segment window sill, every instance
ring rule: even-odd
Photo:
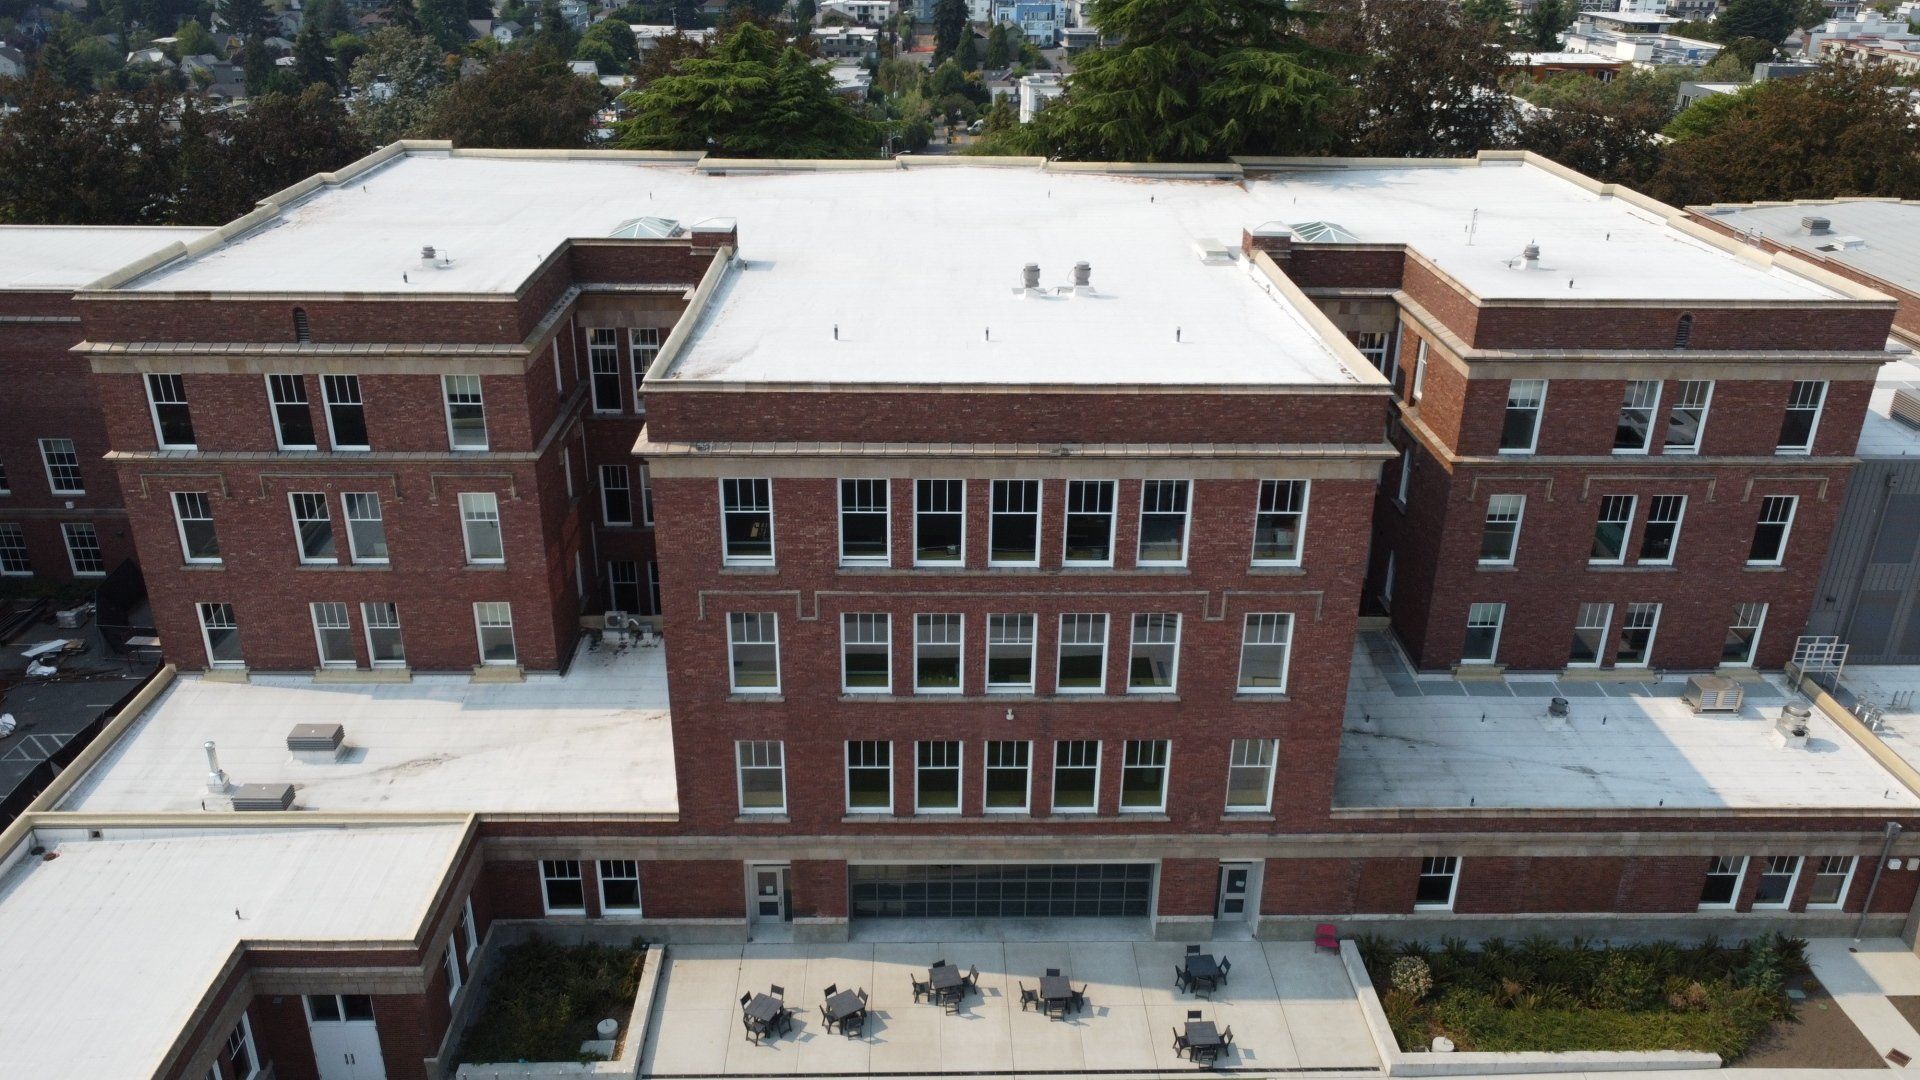
[[[181,571],[190,572],[222,571],[226,568],[224,562],[191,562],[180,564]]]
[[[506,566],[504,562],[496,563],[469,563],[463,564],[462,568],[468,571],[491,572],[502,572],[506,570]]]
[[[1588,569],[1592,571],[1617,573],[1624,572],[1676,572],[1677,568],[1673,564],[1661,563],[1650,563],[1616,564],[1589,564]]]
[[[1233,700],[1237,702],[1287,703],[1291,701],[1290,695],[1284,693],[1262,694],[1241,692],[1235,694]]]
[[[770,703],[777,704],[784,703],[784,695],[779,693],[760,694],[735,692],[728,695],[726,699],[727,703]]]
[[[1784,564],[1770,563],[1768,564],[1744,564],[1742,570],[1749,572],[1777,573],[1786,571]]]
[[[1291,565],[1286,566],[1276,565],[1253,565],[1248,570],[1249,576],[1304,576],[1306,572],[1303,566]]]
[[[1273,822],[1277,820],[1273,813],[1262,811],[1230,811],[1223,811],[1222,820],[1226,822]]]
[[[1497,573],[1517,571],[1517,566],[1510,562],[1495,563],[1477,562],[1476,567],[1477,572],[1490,572]]]
[[[908,695],[886,694],[839,694],[841,703],[858,703],[898,705],[918,703],[1006,705],[1048,703],[1178,703],[1182,700],[1177,693],[1060,693],[1053,695],[1038,695],[1028,691],[968,695],[952,694],[926,694]],[[734,695],[727,700],[779,700],[772,696]],[[1273,700],[1285,700],[1284,695],[1272,695]]]
[[[742,814],[735,818],[735,824],[791,824],[791,819],[785,813]]]
[[[305,572],[377,572],[390,570],[392,565],[385,563],[345,563],[312,564],[302,563],[296,569]],[[499,566],[479,568],[480,569],[504,569]],[[216,569],[219,567],[202,567]]]
[[[723,575],[748,576],[776,576],[779,572],[777,565],[770,564],[750,565],[729,565],[723,564],[719,572]]]
[[[1114,815],[1084,814],[1061,814],[1039,815],[1009,811],[983,814],[925,813],[905,815],[887,814],[845,814],[841,820],[841,824],[943,824],[950,823],[987,824],[997,822],[1050,823],[1091,823],[1109,824],[1135,821],[1168,822],[1172,819],[1163,811],[1147,811]],[[745,818],[741,821],[750,821],[755,819]]]

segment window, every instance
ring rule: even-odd
[[[991,510],[989,524],[989,566],[1038,566],[1041,484],[1036,480],[996,480],[991,483]]]
[[[542,860],[540,864],[544,912],[550,915],[585,914],[585,895],[580,863],[576,860]]]
[[[590,364],[593,410],[597,413],[617,413],[622,411],[620,365],[616,329],[597,328],[589,331],[588,355]]]
[[[4,462],[0,462],[0,495],[7,495],[11,494],[10,484],[8,478]]]
[[[1510,565],[1514,562],[1525,503],[1525,495],[1494,495],[1489,498],[1483,531],[1479,565]]]
[[[163,374],[149,373],[145,378],[158,445],[163,449],[197,449],[190,411],[187,403],[182,376],[175,374]]]
[[[989,614],[987,622],[986,686],[988,692],[1032,693],[1034,689],[1035,616],[1030,614]]]
[[[503,534],[496,493],[490,492],[467,492],[459,495],[467,564],[499,564],[504,562]]]
[[[598,860],[598,871],[602,914],[641,915],[641,901],[638,865],[637,860]]]
[[[959,813],[960,799],[962,764],[962,744],[957,741],[921,741],[916,744],[915,807],[917,813]]]
[[[1366,358],[1371,365],[1391,379],[1393,375],[1393,362],[1389,354],[1390,335],[1385,332],[1363,331],[1348,331],[1347,336],[1356,349]]]
[[[303,308],[296,307],[291,311],[294,327],[295,341],[301,343],[309,342],[311,338],[310,333],[310,325],[307,313]]]
[[[1801,866],[1801,857],[1774,855],[1759,857],[1759,874],[1753,901],[1754,909],[1783,909],[1789,906]]]
[[[352,668],[358,665],[354,654],[348,607],[346,603],[316,602],[309,605],[321,668]]]
[[[337,562],[337,553],[327,497],[324,493],[294,492],[289,495],[292,515],[302,563],[324,564]]]
[[[187,563],[217,564],[222,562],[208,496],[203,492],[173,492],[172,500],[184,558]]]
[[[1808,454],[1812,449],[1828,384],[1823,381],[1795,381],[1791,385],[1780,434],[1776,444],[1776,454]]]
[[[628,467],[624,465],[601,465],[599,470],[603,520],[606,526],[624,526],[632,524],[632,504]]]
[[[462,984],[458,960],[455,955],[453,944],[450,938],[447,948],[442,952],[442,965],[448,980],[447,998],[450,1003],[456,1000]]]
[[[1476,603],[1469,606],[1466,631],[1460,658],[1462,664],[1489,664],[1495,662],[1504,618],[1505,605],[1500,603]]]
[[[1410,491],[1411,477],[1414,461],[1413,446],[1401,447],[1396,488],[1395,501],[1401,509],[1405,509]]]
[[[1838,909],[1844,906],[1857,858],[1850,855],[1820,857],[1815,864],[1815,874],[1808,897],[1807,909]]]
[[[1757,652],[1757,646],[1764,623],[1768,607],[1767,603],[1749,602],[1736,605],[1723,647],[1722,665],[1735,667],[1752,666]]]
[[[1418,344],[1414,371],[1410,389],[1410,399],[1417,404],[1421,399],[1424,391],[1424,383],[1428,369],[1428,342],[1422,338]]]
[[[1612,605],[1607,603],[1582,603],[1577,615],[1569,661],[1569,667],[1595,667],[1601,663],[1611,622]]]
[[[1631,495],[1606,495],[1601,498],[1597,515],[1594,536],[1589,555],[1589,564],[1619,565],[1625,562],[1626,541],[1634,515],[1636,497]]]
[[[874,614],[845,613],[842,620],[843,693],[886,693],[890,691],[890,616],[884,613]]]
[[[1261,484],[1254,533],[1252,560],[1254,565],[1298,566],[1301,562],[1304,525],[1310,482],[1305,480],[1264,480]]]
[[[1653,431],[1653,420],[1657,412],[1661,386],[1660,380],[1630,380],[1626,384],[1617,422],[1612,450],[1616,454],[1643,454],[1648,451]]]
[[[85,489],[75,445],[72,440],[60,438],[43,438],[38,441],[51,492],[55,494],[85,494]]]
[[[314,450],[317,446],[314,425],[303,377],[299,375],[267,375],[267,380],[278,448],[285,450]]]
[[[473,911],[471,892],[463,903],[461,930],[463,942],[463,958],[471,962],[480,945],[476,922]],[[369,997],[367,1002],[368,1016],[371,1017],[371,1002]]]
[[[369,448],[368,428],[357,375],[323,375],[322,382],[331,448],[337,451],[363,451]]]
[[[517,658],[512,623],[510,602],[476,602],[474,606],[477,634],[482,665],[515,665]]]
[[[1138,613],[1133,615],[1127,689],[1127,693],[1170,693],[1175,690],[1180,636],[1180,616],[1176,613]]]
[[[1650,662],[1651,651],[1661,611],[1661,605],[1657,603],[1629,603],[1626,608],[1622,624],[1620,646],[1616,658],[1616,663],[1623,666],[1647,666]]]
[[[1031,743],[1024,741],[987,741],[985,748],[984,810],[989,813],[1026,813],[1029,805]]]
[[[248,1016],[243,1012],[238,1023],[230,1034],[225,1046],[225,1054],[230,1064],[234,1080],[253,1080],[259,1073],[259,1062]]]
[[[1667,454],[1698,454],[1714,385],[1712,381],[1687,380],[1674,383],[1671,393],[1667,428],[1663,452]]]
[[[1097,811],[1100,756],[1100,742],[1092,740],[1065,740],[1054,743],[1056,748],[1052,798],[1052,808],[1054,813],[1092,813]]]
[[[660,586],[656,561],[649,561],[646,565],[646,571],[647,593],[650,604],[646,611],[651,614],[661,614]]]
[[[227,603],[198,603],[197,611],[211,668],[244,668],[240,637],[233,606]]]
[[[455,450],[485,451],[489,447],[482,393],[481,377],[475,375],[445,375],[442,380],[450,447]]]
[[[1689,347],[1694,317],[1690,314],[1683,314],[1677,319],[1674,346],[1677,349],[1684,349]]]
[[[1529,454],[1535,451],[1543,404],[1547,388],[1546,380],[1529,379],[1510,382],[1499,448],[1501,454]]]
[[[1277,740],[1255,739],[1236,739],[1231,742],[1226,807],[1227,812],[1250,812],[1265,811],[1270,807],[1275,762],[1277,754]]]
[[[371,666],[395,668],[405,666],[406,660],[397,605],[389,602],[366,602],[361,605]]]
[[[78,576],[96,576],[105,574],[105,566],[95,527],[92,523],[63,523],[61,527],[72,573]]]
[[[780,687],[779,675],[777,613],[730,613],[728,617],[730,689],[736,694],[778,694]]]
[[[739,741],[736,746],[741,813],[746,814],[781,814],[785,813],[784,746],[780,741]]]
[[[846,743],[847,761],[847,808],[849,813],[890,813],[892,808],[891,743],[886,741],[850,741]]]
[[[720,484],[723,525],[723,562],[727,565],[772,565],[774,561],[773,515],[771,501],[771,480],[763,478],[721,479]]]
[[[1107,631],[1107,615],[1103,613],[1062,614],[1060,618],[1060,639],[1058,649],[1056,690],[1060,693],[1100,693],[1104,691]]]
[[[1414,905],[1416,909],[1451,910],[1457,889],[1460,861],[1456,856],[1428,857],[1422,859],[1417,885]]]
[[[1788,536],[1797,504],[1797,496],[1765,496],[1762,501],[1747,562],[1751,565],[1777,565],[1782,564]]]
[[[963,616],[959,614],[916,614],[915,619],[915,692],[925,694],[959,694],[962,689],[962,658]]]
[[[649,526],[654,525],[653,500],[649,470],[643,463],[638,469],[641,497],[642,524]]]
[[[915,565],[963,564],[964,560],[964,480],[917,480],[915,486]]]
[[[842,565],[890,565],[890,521],[888,483],[882,479],[841,479],[839,483],[840,513],[840,561]]]
[[[323,1023],[348,1022],[374,1022],[375,1016],[371,996],[351,994],[313,994],[304,996],[308,1016],[311,1021]]]
[[[639,564],[635,561],[627,560],[611,560],[608,564],[609,610],[630,613],[642,611],[642,595],[640,589]]]
[[[1069,565],[1088,565],[1111,566],[1113,562],[1114,505],[1116,481],[1068,481],[1066,496],[1065,541],[1064,562]]]
[[[1737,900],[1746,863],[1746,857],[1716,856],[1708,859],[1699,905],[1700,908],[1732,908]]]
[[[1647,521],[1643,532],[1638,561],[1642,564],[1669,565],[1673,563],[1686,502],[1685,495],[1658,495],[1650,498]]]
[[[1285,692],[1290,661],[1290,646],[1293,615],[1289,613],[1256,613],[1245,616],[1238,674],[1237,692],[1243,694],[1280,694]]]
[[[636,403],[639,403],[639,389],[659,351],[661,343],[660,331],[656,328],[648,327],[636,327],[629,330],[629,345],[632,356],[632,361],[636,391]]]
[[[1161,565],[1176,566],[1185,564],[1188,533],[1190,482],[1183,480],[1150,480],[1143,483],[1137,562],[1141,565]]]
[[[1166,740],[1128,740],[1125,745],[1121,783],[1120,812],[1162,812],[1166,806],[1168,762],[1170,743]]]
[[[30,574],[32,570],[26,547],[23,526],[11,523],[0,523],[0,575],[16,576]]]
[[[389,559],[382,509],[378,494],[369,492],[350,492],[342,494],[348,528],[348,536],[351,560],[357,564],[387,564]]]

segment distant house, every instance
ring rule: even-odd
[[[1601,82],[1610,82],[1626,64],[1626,60],[1617,57],[1581,52],[1552,51],[1548,52],[1517,52],[1509,54],[1509,69],[1526,72],[1534,81],[1543,81],[1569,72],[1588,75]]]
[[[1041,107],[1064,94],[1064,77],[1056,72],[1045,72],[1024,76],[1019,80],[1017,89],[1019,122],[1030,123]]]
[[[509,45],[524,32],[522,25],[513,20],[495,20],[491,22],[490,33],[494,40],[503,45]]]
[[[210,73],[221,63],[220,59],[212,54],[193,54],[181,59],[179,63],[180,69],[188,75],[198,71],[206,71]]]
[[[24,76],[26,70],[24,54],[20,50],[0,44],[0,78],[12,78]]]
[[[821,0],[816,21],[824,22],[829,16],[837,16],[855,25],[866,26],[879,26],[889,21],[897,10],[894,0]]]
[[[150,48],[136,50],[127,54],[125,63],[130,66],[153,66],[171,69],[178,67],[163,48]]]
[[[838,64],[832,67],[829,72],[833,79],[835,92],[854,101],[862,101],[866,99],[872,82],[872,76],[866,67],[856,64]]]
[[[814,35],[819,45],[820,55],[830,58],[861,59],[878,54],[878,32],[877,28],[845,26],[820,28]]]
[[[591,79],[598,80],[599,76],[599,70],[596,62],[589,60],[571,60],[568,67],[575,75]]]
[[[683,35],[694,41],[703,43],[709,40],[714,31],[708,29],[696,28],[685,29],[669,24],[628,24],[635,37],[638,49],[643,54],[651,50],[660,38],[678,35]]]
[[[1052,0],[992,0],[992,22],[1018,27],[1028,42],[1040,47],[1050,47],[1055,44],[1065,20],[1064,6]]]

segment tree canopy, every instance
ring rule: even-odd
[[[507,52],[493,60],[481,73],[457,81],[439,96],[429,126],[433,133],[461,147],[510,148],[583,148],[591,145],[594,115],[608,102],[600,85],[573,73],[565,61],[543,49]]]
[[[1349,86],[1327,112],[1338,137],[1337,152],[1360,156],[1401,157],[1463,156],[1504,143],[1513,127],[1513,106],[1499,83],[1509,61],[1502,28],[1452,5],[1424,0],[1324,0],[1317,9],[1323,16],[1308,30],[1308,39],[1331,52],[1357,58],[1339,69]]]

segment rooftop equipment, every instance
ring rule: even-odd
[[[1744,694],[1741,685],[1735,680],[1724,676],[1710,675],[1697,675],[1689,678],[1681,698],[1692,706],[1694,713],[1711,712],[1738,712],[1742,705]]]

